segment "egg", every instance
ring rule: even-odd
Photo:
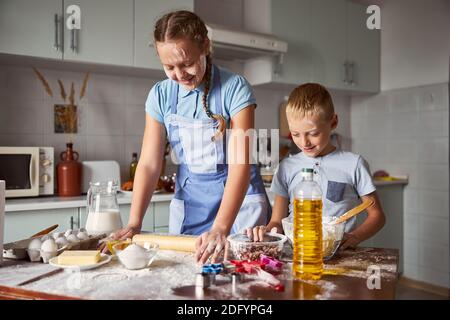
[[[59,238],[65,234],[60,232],[59,232],[56,232],[52,233],[52,238],[55,240]]]
[[[60,237],[55,240],[56,245],[57,243],[58,248],[62,248],[63,247],[69,243],[65,237],[63,236]]]
[[[64,235],[66,238],[70,235],[73,234],[73,230],[71,229],[67,229],[69,230],[65,231]]]
[[[40,250],[42,245],[42,241],[38,238],[33,239],[30,243],[29,242],[28,249],[31,249]]]
[[[41,236],[41,241],[44,242],[49,239],[50,239],[50,236],[48,234],[44,235],[42,238]]]
[[[79,231],[81,232],[78,232],[76,236],[77,236],[77,238],[81,240],[85,240],[89,238],[88,234],[85,232]]]
[[[58,249],[57,244],[56,244],[54,239],[47,239],[42,243],[41,250],[44,252],[56,252]]]
[[[73,234],[71,234],[66,237],[66,238],[69,243],[75,243],[79,241],[79,239]]]

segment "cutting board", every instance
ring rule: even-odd
[[[95,182],[116,180],[120,187],[121,183],[120,172],[120,167],[118,161],[82,161],[83,169],[83,181],[82,192],[86,194],[89,189],[89,182]]]

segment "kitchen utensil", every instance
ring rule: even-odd
[[[119,186],[121,185],[120,167],[118,161],[82,161],[83,170],[82,185],[82,192],[86,194],[90,187],[90,182],[103,181],[110,181],[114,180],[117,181]]]
[[[64,269],[59,268],[54,270],[53,270],[27,280],[16,285],[18,286],[22,286],[39,280],[59,273],[63,271]]]
[[[375,202],[371,199],[368,200],[361,203],[361,204],[354,208],[348,211],[344,214],[338,218],[332,223],[336,224],[339,224],[347,220],[360,213],[372,205]]]
[[[30,238],[39,237],[47,234],[56,229],[59,225],[57,224],[55,225],[54,225],[43,230],[37,233],[30,237]]]
[[[132,242],[137,244],[144,245],[145,242],[149,242],[158,243],[160,250],[169,250],[189,252],[196,252],[195,243],[198,236],[184,235],[176,235],[178,236],[153,233],[147,234],[137,234],[132,238]]]
[[[87,207],[88,217],[86,223],[86,229],[89,234],[95,234],[93,235],[104,233],[109,234],[116,230],[121,229],[123,225],[121,219],[119,206],[117,200],[117,193],[119,186],[117,181],[113,180],[107,181],[91,182],[87,195]]]

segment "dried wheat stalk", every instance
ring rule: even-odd
[[[88,71],[85,76],[83,82],[82,87],[80,93],[80,101],[84,96],[86,91],[87,85],[88,80],[90,75],[90,71]]]
[[[67,97],[64,86],[61,80],[59,78],[58,81],[58,85],[59,83],[61,97],[63,98],[65,104],[65,102]]]
[[[37,77],[41,82],[43,85],[45,90],[49,96],[53,97],[53,93],[49,84],[43,75],[34,67],[32,67],[33,70]]]
[[[74,88],[74,84],[72,81],[71,86],[69,97],[69,103],[72,105],[74,105],[74,98],[75,92]]]

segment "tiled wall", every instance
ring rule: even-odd
[[[120,163],[123,181],[127,178],[128,166],[133,152],[140,153],[142,138],[145,122],[144,103],[151,87],[158,79],[123,76],[93,73],[89,80],[87,94],[81,101],[75,100],[78,106],[79,118],[78,134],[74,135],[74,148],[80,155],[80,160],[115,160]],[[54,146],[56,156],[64,150],[68,135],[54,133],[53,114],[53,105],[64,102],[60,97],[57,80],[61,78],[68,92],[72,81],[75,85],[76,97],[78,97],[84,73],[58,69],[46,68],[39,69],[51,85],[54,95],[53,99],[46,94],[41,83],[37,80],[30,67],[2,64],[0,70],[0,146]],[[255,122],[257,129],[278,128],[278,107],[289,91],[255,88],[254,90],[258,105]],[[343,136],[343,146],[348,150],[350,146],[349,97],[333,93],[336,108],[340,116],[340,124],[337,132]],[[176,171],[169,159],[167,173]]]
[[[140,152],[140,148],[145,120],[143,103],[149,90],[156,80],[151,79],[92,74],[90,78],[86,95],[80,102],[78,98],[84,73],[40,68],[41,73],[45,76],[52,88],[54,94],[53,98],[46,94],[41,83],[37,80],[30,67],[0,65],[0,145],[7,146],[11,145],[24,146],[54,146],[56,158],[65,148],[65,144],[69,137],[65,134],[54,134],[53,109],[54,104],[63,102],[60,96],[57,82],[57,78],[62,80],[68,93],[72,80],[75,85],[75,101],[78,106],[79,116],[78,134],[74,135],[74,148],[80,155],[80,160],[116,160],[120,163],[122,171],[122,179],[125,178],[132,152]]]
[[[450,287],[449,277],[450,273],[449,264],[449,119],[448,83],[384,91],[380,94],[368,97],[355,97],[351,99],[351,124],[352,150],[363,155],[370,163],[372,171],[383,169],[394,175],[399,174],[409,174],[409,183],[404,190],[404,276],[444,287]]]

